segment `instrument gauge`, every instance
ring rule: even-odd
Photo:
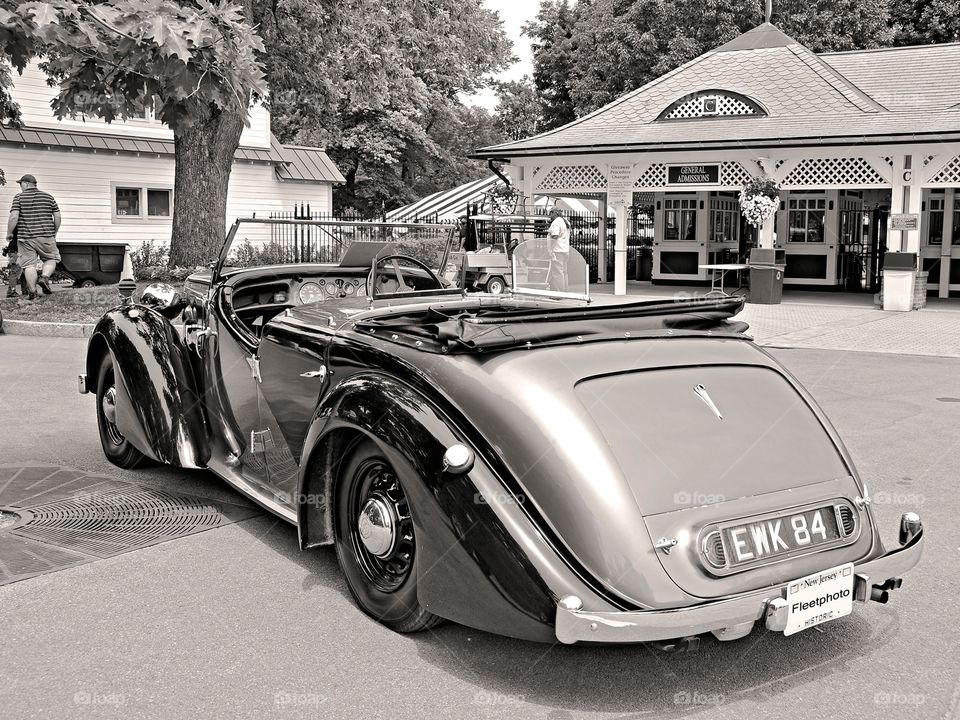
[[[302,304],[309,304],[324,301],[324,294],[321,286],[314,282],[306,282],[301,285],[298,292],[299,299]]]
[[[356,286],[352,283],[348,282],[344,282],[342,289],[346,296],[352,296],[356,291]]]
[[[338,283],[332,280],[328,280],[325,285],[324,289],[329,296],[333,297],[338,294]]]

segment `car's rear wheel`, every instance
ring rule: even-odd
[[[128,441],[118,430],[116,422],[116,402],[117,396],[116,375],[112,358],[108,352],[102,359],[98,374],[96,399],[97,403],[97,416],[100,439],[104,454],[111,463],[125,469],[132,469],[146,464],[147,458]]]
[[[97,281],[91,278],[85,278],[75,284],[78,288],[91,288],[96,287],[100,284]]]
[[[417,596],[417,547],[411,512],[401,480],[375,443],[364,439],[342,467],[336,497],[335,545],[339,561],[353,596],[360,607],[369,615],[395,631],[407,633],[425,630],[439,623],[442,619],[420,607]]]

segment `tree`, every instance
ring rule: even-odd
[[[153,108],[158,118],[173,131],[176,163],[174,187],[175,197],[170,262],[175,265],[195,265],[209,258],[221,244],[226,222],[226,196],[233,159],[252,99],[267,91],[258,55],[264,47],[238,5],[204,0],[182,6],[170,0],[111,0],[95,3],[58,0],[51,2],[32,2],[0,8],[0,37],[6,57],[20,70],[31,55],[43,55],[42,67],[61,88],[52,105],[57,117],[92,115],[109,122],[142,114],[144,108]]]
[[[891,21],[895,34],[894,45],[909,45],[954,42],[960,39],[960,5],[954,0],[894,0],[891,7]]]
[[[581,9],[586,15],[591,11],[592,3],[587,0],[581,0],[572,7],[568,0],[543,0],[536,20],[523,25],[523,33],[530,37],[534,64],[533,81],[542,106],[541,131],[552,129],[573,121],[577,115],[571,93],[570,80],[573,68],[576,43],[573,37],[576,23]]]
[[[498,101],[496,109],[496,126],[508,140],[517,140],[539,133],[544,109],[536,89],[529,76],[525,75],[520,81],[496,82],[495,90]]]
[[[263,28],[267,44],[274,49],[279,41],[295,45],[297,52],[271,52],[266,59],[276,131],[282,141],[323,145],[348,180],[335,194],[335,208],[352,207],[372,213],[410,201],[424,176],[448,164],[450,148],[444,146],[442,138],[456,136],[450,129],[466,120],[458,95],[475,91],[489,82],[487,75],[506,66],[510,46],[497,15],[483,7],[481,0],[350,0],[346,2],[295,0],[280,0],[264,9]],[[322,77],[304,80],[303,67],[317,68]]]
[[[572,33],[561,51],[543,42],[534,51],[535,76],[553,78],[537,84],[546,107],[545,115],[558,114],[568,118],[571,106],[578,117],[599,107],[759,25],[764,20],[762,3],[744,3],[738,0],[583,0],[576,6]],[[885,46],[892,41],[887,0],[777,0],[771,21],[786,33],[816,52]],[[528,27],[528,34],[542,39],[556,34],[563,1],[544,0],[537,23]],[[556,94],[558,84],[566,89],[570,101]],[[554,68],[562,60],[562,71]]]

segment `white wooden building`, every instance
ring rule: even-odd
[[[706,282],[708,272],[699,266],[736,254],[743,258],[745,238],[753,232],[740,218],[737,196],[745,180],[762,175],[772,177],[782,187],[780,210],[753,242],[785,250],[787,285],[874,290],[885,250],[917,253],[917,271],[928,273],[929,288],[943,297],[960,291],[960,87],[944,78],[944,68],[960,67],[960,44],[815,54],[767,22],[580,119],[541,135],[478,150],[475,157],[500,160],[525,195],[591,195],[616,209],[615,292],[626,292],[626,237],[630,212],[639,208],[654,215],[653,282]]]
[[[37,177],[39,188],[54,195],[62,211],[61,241],[127,242],[134,246],[147,239],[168,242],[171,234],[174,170],[172,131],[153,117],[106,123],[96,118],[57,120],[49,106],[56,93],[36,64],[30,64],[21,77],[14,72],[13,96],[22,109],[23,128],[0,127],[0,165],[9,181],[0,190],[0,222],[4,222],[14,195],[20,191],[15,181],[26,172]],[[345,180],[323,149],[280,144],[271,133],[269,112],[260,105],[251,110],[250,126],[244,129],[229,183],[227,223],[240,216],[265,216],[278,211],[291,211],[302,203],[310,205],[312,212],[332,212],[332,186]]]

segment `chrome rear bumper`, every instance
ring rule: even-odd
[[[576,608],[576,598],[565,598],[558,604],[555,631],[558,641],[569,644],[579,642],[618,643],[634,643],[673,639],[710,632],[722,633],[727,629],[749,626],[764,618],[768,629],[778,631],[783,629],[786,607],[778,608],[785,595],[787,582],[780,586],[769,587],[730,598],[679,609],[594,613]],[[871,587],[897,577],[914,567],[920,559],[923,546],[923,531],[917,519],[917,527],[900,547],[872,560],[855,565],[856,581],[854,597],[862,602],[871,598]]]

